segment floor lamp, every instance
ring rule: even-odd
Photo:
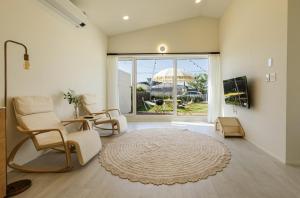
[[[12,40],[6,40],[4,46],[4,76],[5,84],[4,82],[5,87],[4,92],[4,101],[6,109],[5,114],[5,135],[6,149],[7,147],[7,142],[6,138],[7,130],[7,106],[8,108],[7,101],[7,87],[8,83],[7,78],[8,80],[7,71],[7,47],[9,43],[17,45],[22,47],[25,49],[24,60],[24,68],[25,70],[29,70],[30,69],[29,58],[27,47],[23,44]],[[7,188],[6,193],[6,197],[14,196],[23,192],[29,188],[30,188],[32,183],[31,180],[27,179],[17,181],[12,183],[8,185],[7,184],[7,170],[6,173],[6,182]]]

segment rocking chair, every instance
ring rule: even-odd
[[[90,119],[94,122],[94,127],[104,130],[112,130],[112,134],[113,134],[116,129],[119,133],[127,131],[127,120],[125,116],[121,114],[120,110],[118,109],[110,109],[102,110],[101,106],[100,106],[98,101],[96,95],[89,94],[85,94],[83,95],[82,96],[82,103],[85,110],[88,114],[94,117],[94,119]],[[109,125],[111,126],[106,126]]]
[[[102,146],[99,134],[95,131],[89,129],[89,126],[86,120],[69,120],[61,122],[54,113],[52,99],[48,97],[35,96],[33,97],[17,97],[13,99],[13,104],[18,126],[17,127],[18,131],[27,136],[22,141],[17,144],[8,157],[8,166],[14,169],[25,172],[48,173],[69,171],[72,167],[71,162],[71,149],[76,152],[80,165],[84,165],[94,157],[100,150]],[[65,166],[57,169],[37,169],[19,165],[14,162],[14,159],[18,151],[28,139],[31,139],[37,151],[53,149],[54,150],[58,150],[64,152],[65,156]],[[81,124],[81,131],[68,132],[65,127],[66,125],[77,123]]]

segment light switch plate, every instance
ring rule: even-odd
[[[265,75],[265,80],[266,82],[270,82],[270,74],[269,73]]]
[[[271,73],[269,74],[270,80],[270,82],[275,82],[277,80],[276,77],[276,72]]]

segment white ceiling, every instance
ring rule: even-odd
[[[133,31],[158,25],[168,23],[198,16],[205,16],[218,18],[222,16],[226,8],[232,0],[204,0],[199,4],[195,4],[195,0],[73,0],[74,3],[87,13],[89,19],[97,25],[108,35],[113,35]],[[129,15],[131,20],[125,21],[121,18],[125,15]]]

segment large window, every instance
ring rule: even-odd
[[[207,91],[208,69],[208,57],[178,58],[154,58],[143,58],[121,59],[119,61],[119,86],[120,108],[122,112],[126,114],[149,115],[167,115],[190,116],[196,116],[207,115],[208,106],[207,103]]]
[[[207,99],[207,91],[208,69],[208,58],[200,58],[196,59],[177,59],[177,99],[178,103],[177,108],[177,115],[183,116],[190,115],[207,115],[208,108]]]
[[[161,59],[157,60],[153,59],[142,59],[137,61],[137,72],[136,97],[136,101],[137,114],[173,114],[173,85],[173,78],[167,79],[162,78],[171,73],[172,76],[174,66],[173,64],[173,60],[167,59]]]

